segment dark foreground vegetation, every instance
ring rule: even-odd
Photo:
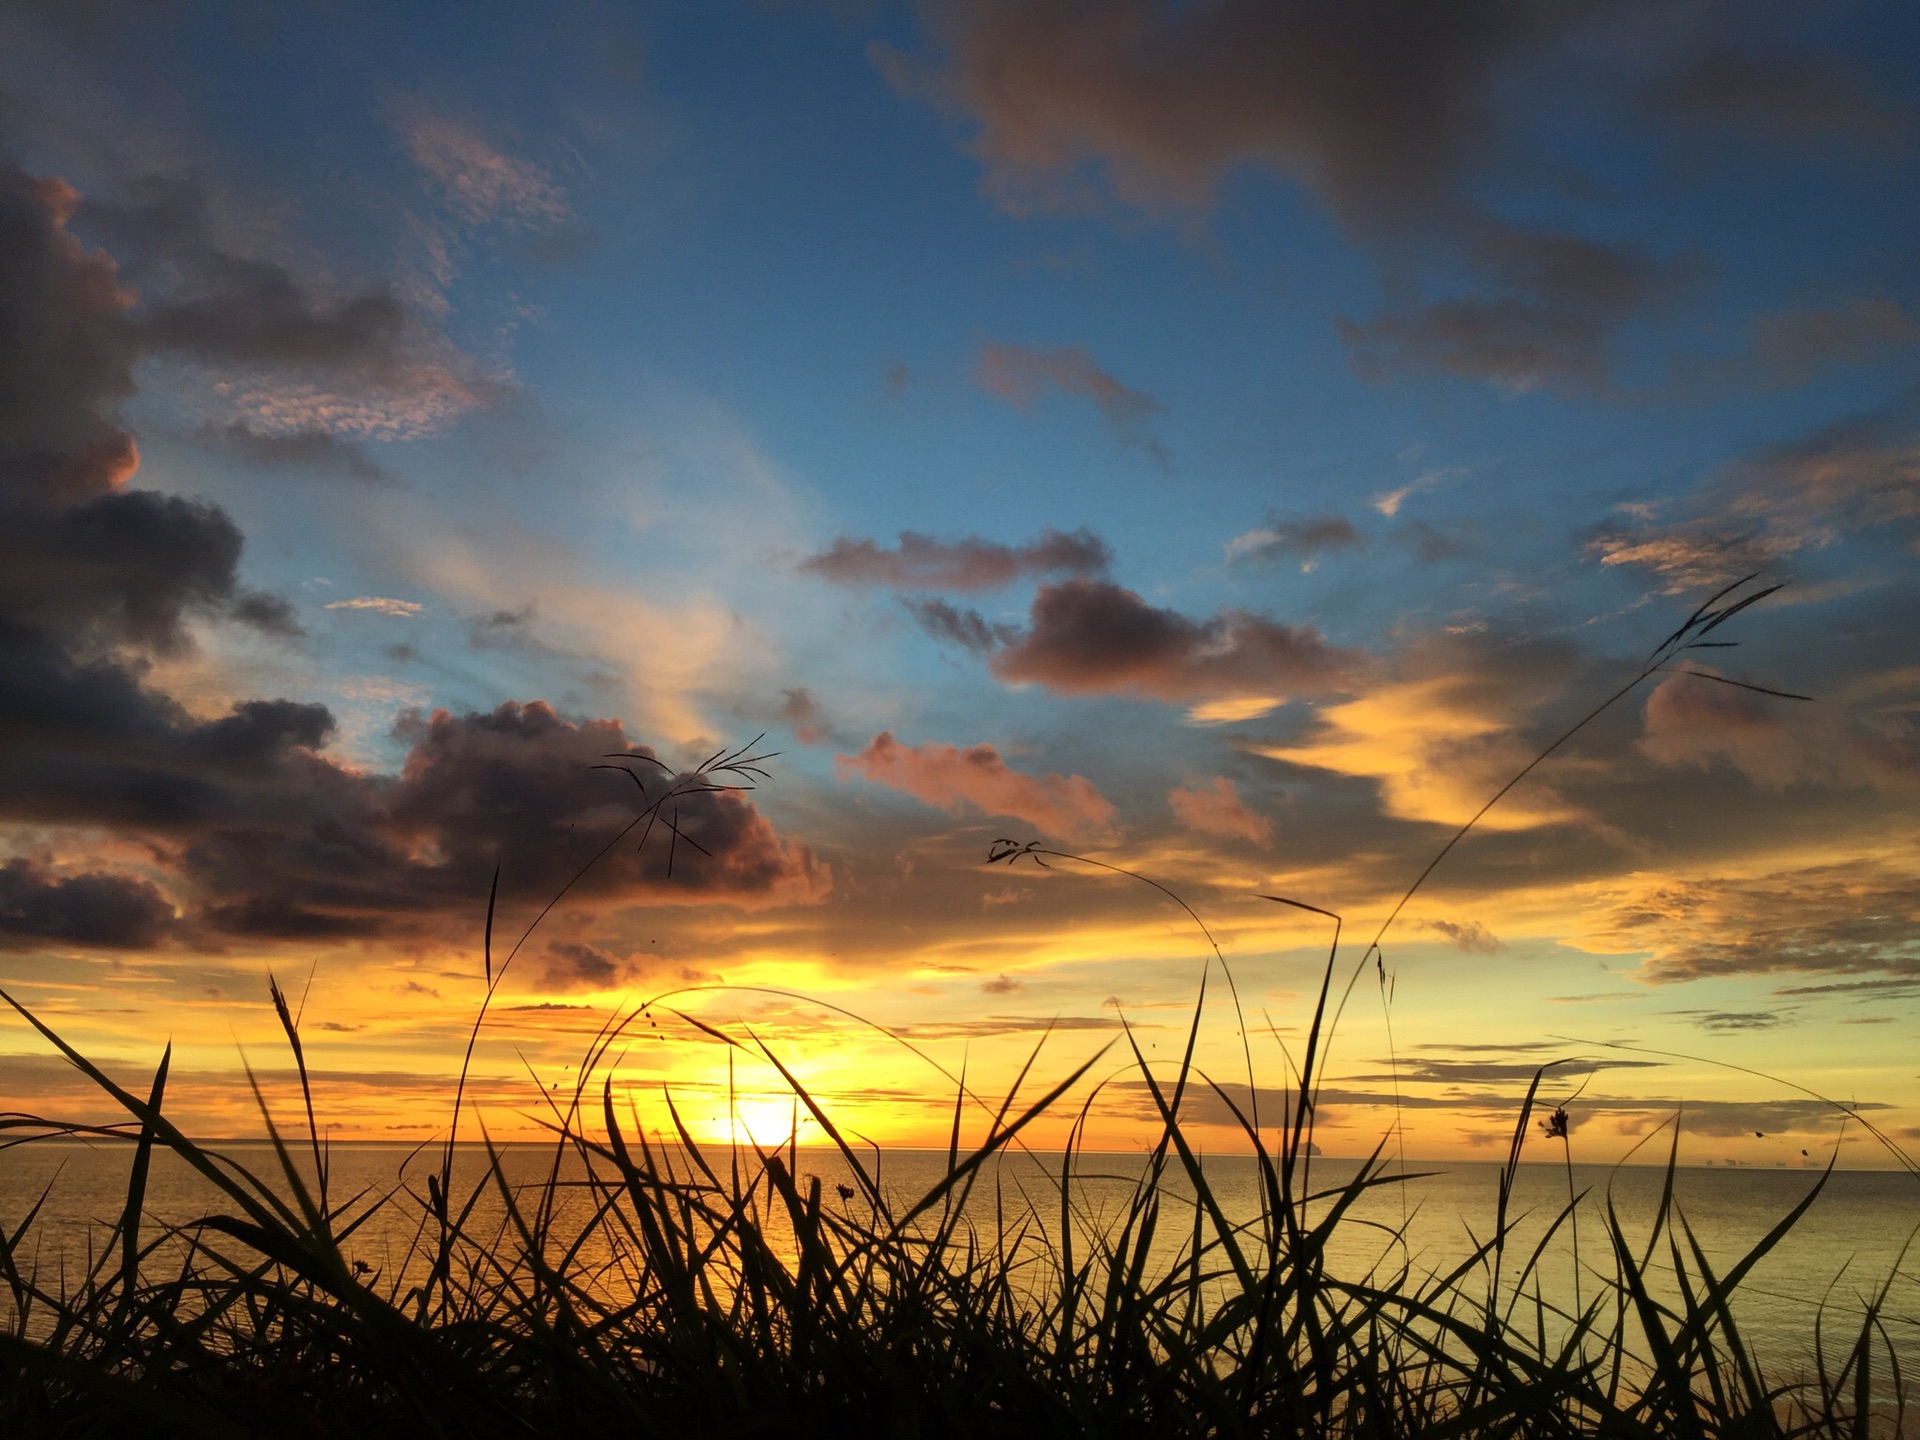
[[[133,1147],[120,1217],[82,1262],[45,1273],[33,1265],[35,1212],[0,1234],[0,1432],[8,1436],[174,1436],[1099,1437],[1380,1436],[1863,1437],[1904,1432],[1904,1382],[1882,1290],[1848,1317],[1827,1316],[1812,1356],[1756,1355],[1734,1318],[1737,1288],[1811,1205],[1825,1178],[1738,1262],[1716,1271],[1666,1189],[1650,1226],[1630,1228],[1605,1196],[1572,1196],[1535,1244],[1519,1245],[1508,1200],[1530,1130],[1564,1138],[1564,1116],[1536,1113],[1537,1078],[1519,1108],[1493,1229],[1464,1262],[1434,1276],[1384,1234],[1367,1273],[1337,1274],[1328,1254],[1366,1196],[1404,1181],[1379,1154],[1339,1185],[1316,1191],[1310,1156],[1325,1043],[1376,942],[1340,984],[1337,922],[1304,1050],[1291,1058],[1285,1113],[1255,1116],[1192,1064],[1202,1007],[1177,1065],[1132,1058],[1160,1125],[1127,1199],[1096,1217],[1086,1205],[1079,1142],[1101,1086],[1082,1096],[1066,1154],[1050,1157],[1047,1194],[1007,1193],[995,1164],[1041,1116],[1065,1105],[1089,1067],[988,1103],[958,1081],[945,1175],[921,1196],[899,1196],[771,1050],[682,1015],[686,1023],[781,1070],[803,1110],[838,1147],[847,1185],[803,1177],[796,1149],[703,1149],[674,1115],[667,1137],[645,1134],[610,1074],[624,1032],[660,1009],[625,1015],[597,1038],[571,1097],[546,1102],[552,1146],[541,1179],[529,1185],[488,1145],[480,1168],[456,1166],[459,1099],[437,1173],[382,1194],[334,1194],[297,1024],[276,987],[272,994],[303,1082],[305,1134],[275,1143],[263,1174],[196,1143],[167,1119],[165,1058],[144,1097],[125,1090],[9,997],[17,1010],[126,1111],[124,1125],[89,1128],[0,1116],[0,1144],[77,1135]],[[1255,1213],[1227,1213],[1184,1122],[1200,1095],[1235,1118],[1261,1180]],[[215,1203],[187,1224],[143,1213],[156,1151],[197,1170]],[[355,1235],[397,1210],[415,1237],[408,1254],[374,1270],[355,1258]],[[1751,599],[1702,608],[1640,674],[1642,680]],[[1544,1257],[1580,1255],[1578,1299],[1556,1303],[1538,1275]],[[689,783],[715,785],[751,772],[751,756],[718,756]],[[664,793],[643,792],[646,820],[687,781],[669,777]],[[1010,845],[995,853],[1008,864],[1047,853]]]

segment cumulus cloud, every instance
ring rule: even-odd
[[[1335,515],[1292,517],[1271,515],[1262,526],[1233,537],[1225,547],[1224,557],[1227,563],[1271,563],[1284,559],[1298,561],[1303,571],[1312,571],[1324,555],[1337,551],[1359,549],[1364,545],[1364,538],[1346,517]]]
[[[1163,408],[1152,396],[1128,386],[1104,370],[1084,347],[1033,348],[995,341],[982,346],[976,370],[976,381],[985,392],[1016,405],[1027,406],[1049,389],[1086,398],[1096,405],[1115,437],[1123,443],[1143,450],[1164,463],[1166,454],[1148,429],[1148,421]]]
[[[0,330],[7,338],[0,350],[0,460],[9,498],[24,498],[43,505],[97,498],[125,484],[139,464],[132,438],[111,419],[111,410],[133,393],[133,368],[141,352],[127,315],[133,297],[120,286],[116,264],[104,254],[87,251],[67,229],[78,204],[78,195],[61,181],[35,178],[11,167],[0,167]]]
[[[148,880],[109,873],[61,874],[23,857],[0,866],[0,948],[36,948],[55,943],[92,948],[143,949],[162,942],[174,928],[175,910],[165,896]]]
[[[1801,782],[1871,786],[1890,791],[1910,790],[1920,783],[1920,735],[1913,718],[1920,709],[1920,670],[1906,668],[1861,676],[1813,705],[1786,705],[1775,699],[1699,677],[1672,676],[1648,694],[1639,749],[1662,765],[1704,768],[1723,761],[1759,783],[1779,788]]]
[[[0,824],[94,825],[143,845],[161,867],[157,882],[107,873],[62,874],[26,861],[10,861],[0,882],[0,928],[9,943],[139,945],[176,931],[292,940],[429,933],[451,913],[469,914],[501,862],[503,894],[545,901],[635,812],[630,783],[590,768],[608,753],[633,749],[618,721],[567,721],[543,704],[507,704],[489,713],[410,715],[398,730],[408,758],[397,776],[350,769],[325,755],[335,724],[326,707],[281,699],[240,699],[214,718],[194,714],[149,682],[154,660],[184,653],[195,614],[285,631],[292,621],[285,603],[249,590],[240,579],[243,534],[219,507],[128,486],[138,457],[114,410],[131,391],[130,366],[155,331],[119,290],[112,262],[77,245],[65,230],[76,203],[66,187],[0,169],[0,314],[9,340],[0,367]],[[742,795],[691,795],[676,804],[672,884],[656,851],[623,850],[576,889],[591,904],[639,894],[756,902],[818,898],[830,879],[812,853],[783,841]],[[232,350],[320,335],[290,323],[277,285],[221,291],[233,317],[195,311]],[[368,596],[335,605],[389,614],[415,614],[415,603]]]
[[[1406,0],[1364,8],[1236,4],[1190,7],[1138,0],[1095,6],[1064,0],[943,0],[928,11],[945,63],[920,63],[881,45],[874,58],[895,83],[968,112],[980,125],[975,145],[995,193],[1012,206],[1073,200],[1097,185],[1125,203],[1152,210],[1207,205],[1230,170],[1251,163],[1308,184],[1349,227],[1367,230],[1440,208],[1457,178],[1485,153],[1489,137],[1489,82],[1499,62],[1553,22],[1551,15],[1487,2],[1431,7]]]
[[[1111,551],[1099,537],[1084,528],[1069,532],[1050,529],[1026,545],[1012,546],[971,536],[951,542],[914,532],[902,532],[897,548],[886,549],[867,539],[836,538],[826,550],[801,560],[799,570],[841,584],[936,590],[965,591],[995,588],[1029,575],[1087,575],[1103,573],[1111,561]]]
[[[1259,843],[1269,840],[1272,834],[1272,820],[1250,810],[1241,799],[1233,781],[1225,777],[1215,777],[1207,786],[1176,787],[1168,793],[1168,803],[1175,816],[1186,828],[1204,833],[1240,838]]]
[[[1791,972],[1920,976],[1920,939],[1914,924],[1920,913],[1920,878],[1909,864],[1877,859],[1860,859],[1753,875],[1671,880],[1650,878],[1615,895],[1594,939],[1609,950],[1647,954],[1641,973],[1654,983],[1672,983],[1706,977]]]
[[[996,677],[1011,684],[1034,683],[1062,694],[1132,694],[1177,703],[1200,703],[1228,697],[1263,697],[1276,706],[1289,696],[1333,694],[1352,685],[1367,667],[1363,656],[1331,644],[1313,627],[1287,625],[1244,610],[1226,609],[1203,621],[1167,609],[1150,605],[1135,592],[1102,580],[1074,580],[1041,586],[1033,602],[1027,629],[993,651],[989,666]]]
[[[1105,831],[1113,820],[1114,808],[1090,781],[1081,775],[1027,775],[1011,769],[994,746],[985,743],[963,749],[949,744],[929,743],[914,747],[903,745],[888,731],[875,736],[858,756],[836,756],[836,767],[843,776],[854,775],[902,792],[950,813],[971,809],[987,814],[1022,820],[1048,836],[1064,840],[1079,839]]]

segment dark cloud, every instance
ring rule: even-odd
[[[917,63],[883,46],[873,56],[894,82],[969,113],[980,125],[975,145],[995,192],[1012,205],[1067,200],[1099,186],[1129,204],[1153,210],[1206,205],[1231,169],[1259,165],[1312,187],[1349,228],[1368,233],[1446,208],[1456,181],[1486,156],[1491,140],[1490,88],[1499,64],[1533,40],[1573,19],[1551,9],[1482,0],[1439,6],[1399,0],[1355,6],[1300,4],[1167,5],[1161,0],[1124,0],[1098,5],[1057,0],[941,0],[926,11],[945,63]]]
[[[499,865],[502,899],[541,903],[555,895],[630,822],[645,802],[631,783],[596,767],[608,753],[652,754],[630,743],[617,721],[567,721],[543,703],[508,703],[489,713],[405,715],[396,732],[411,748],[398,777],[355,776],[314,755],[288,768],[252,808],[196,825],[182,865],[218,926],[243,934],[410,933],[426,927],[436,913],[470,913]],[[826,869],[807,849],[782,841],[749,801],[737,793],[694,793],[672,802],[642,849],[638,834],[575,883],[573,894],[588,902],[636,898],[753,901],[818,899],[829,885]],[[667,783],[652,766],[635,766],[656,796]]]
[[[211,448],[223,449],[263,465],[298,467],[321,472],[332,472],[369,485],[393,485],[393,476],[367,456],[362,448],[325,430],[309,429],[280,433],[263,432],[238,419],[223,425],[204,425],[196,438]]]
[[[8,165],[0,165],[0,343],[0,483],[7,498],[52,506],[110,494],[134,472],[138,461],[132,438],[112,420],[112,408],[133,393],[133,367],[140,353],[126,315],[132,298],[120,287],[112,259],[84,249],[67,229],[79,197],[61,181],[34,178]]]
[[[976,609],[955,606],[943,599],[907,599],[901,601],[926,632],[935,638],[983,655],[998,646],[1014,642],[1021,634],[1018,626],[988,620]]]
[[[916,532],[902,532],[897,549],[884,549],[872,541],[837,537],[827,550],[800,561],[799,570],[837,583],[918,589],[966,591],[998,587],[1028,575],[1089,575],[1103,573],[1111,561],[1111,552],[1100,538],[1084,528],[1069,532],[1049,529],[1027,545],[1011,546],[970,536],[956,541],[942,541]]]
[[[1801,385],[1825,369],[1838,365],[1867,365],[1893,350],[1920,343],[1920,319],[1891,298],[1854,296],[1831,305],[1787,308],[1758,316],[1753,325],[1753,358],[1764,379],[1777,386]]]
[[[1092,400],[1116,438],[1124,444],[1143,450],[1164,465],[1167,455],[1148,429],[1149,420],[1164,408],[1151,395],[1126,385],[1102,368],[1083,346],[1036,348],[1001,342],[988,342],[981,350],[976,370],[976,382],[988,393],[1016,405],[1026,406],[1050,389]]]
[[[1749,877],[1670,880],[1647,885],[1616,900],[1601,932],[1611,945],[1648,954],[1642,973],[1657,984],[1714,976],[1783,972],[1874,973],[1904,978],[1920,975],[1920,936],[1916,936],[1912,917],[1920,911],[1920,876],[1877,860],[1855,860]]]
[[[806,687],[797,687],[782,690],[783,702],[780,711],[781,719],[791,727],[797,739],[803,744],[811,745],[827,743],[832,740],[832,728],[828,722],[823,707]]]
[[[1365,324],[1343,319],[1338,326],[1362,373],[1376,379],[1401,368],[1425,369],[1488,382],[1514,393],[1548,390],[1570,394],[1607,395],[1613,390],[1613,338],[1621,326],[1671,299],[1700,273],[1697,263],[1661,261],[1638,246],[1488,223],[1469,251],[1486,288],[1494,291],[1436,301]]]
[[[279,618],[241,588],[237,573],[244,537],[229,517],[217,506],[148,491],[106,493],[57,510],[0,501],[0,613],[14,624],[54,632],[91,645],[130,644],[168,654],[185,644],[183,621],[192,613],[236,613],[256,622]]]
[[[1785,1017],[1775,1011],[1720,1011],[1698,1014],[1691,1017],[1694,1024],[1705,1030],[1716,1032],[1734,1032],[1770,1029],[1782,1024]]]
[[[541,990],[557,992],[610,989],[625,983],[637,968],[600,946],[574,942],[556,942],[548,945],[542,955],[538,986]]]
[[[1445,936],[1454,948],[1468,954],[1493,954],[1505,950],[1505,945],[1484,923],[1477,921],[1455,921],[1443,919],[1421,921],[1418,928]]]
[[[1340,327],[1366,374],[1426,368],[1519,390],[1610,394],[1614,331],[1672,294],[1691,273],[1631,246],[1512,224],[1491,215],[1473,189],[1503,158],[1495,101],[1501,84],[1609,9],[1472,0],[1438,7],[1405,0],[1343,6],[1303,3],[1176,5],[1150,0],[1093,5],[1067,0],[940,0],[925,11],[939,58],[919,61],[878,45],[873,56],[896,85],[973,117],[989,189],[1012,209],[1099,204],[1109,198],[1156,215],[1209,209],[1231,172],[1253,166],[1307,187],[1349,234],[1374,247],[1391,270],[1404,273],[1411,242],[1466,265],[1473,291]]]
[[[1868,77],[1838,56],[1828,53],[1778,50],[1766,53],[1717,45],[1692,54],[1687,63],[1650,83],[1644,98],[1653,114],[1684,130],[1717,129],[1741,131],[1782,148],[1805,151],[1841,142],[1883,153],[1904,149],[1915,128],[1912,107],[1877,96]]]
[[[36,948],[49,944],[122,949],[146,948],[162,942],[174,928],[175,908],[150,881],[108,873],[84,873],[65,877],[22,857],[0,866],[0,948]]]
[[[135,331],[145,348],[180,352],[200,359],[297,367],[314,366],[372,370],[393,368],[408,316],[397,298],[381,289],[333,298],[317,295],[281,266],[233,253],[216,242],[206,189],[193,180],[153,179],[140,184],[126,202],[87,201],[81,217],[88,228],[108,240],[147,299],[131,316]]]
[[[1362,655],[1331,645],[1311,626],[1289,626],[1243,610],[1223,610],[1207,620],[1195,620],[1168,609],[1152,606],[1134,592],[1104,581],[1076,580],[1042,586],[1032,605],[1028,629],[994,651],[989,665],[997,678],[1009,683],[1036,683],[1065,694],[1132,693],[1179,704],[1236,695],[1333,694],[1353,683],[1366,667]]]
[[[1269,515],[1263,525],[1233,538],[1226,546],[1225,555],[1228,563],[1270,563],[1283,559],[1300,561],[1304,568],[1310,568],[1324,555],[1335,551],[1359,549],[1365,544],[1364,536],[1345,517],[1336,515],[1293,517]]]
[[[448,914],[472,915],[499,864],[505,900],[549,900],[645,803],[626,778],[591,769],[609,753],[636,753],[616,720],[569,722],[539,702],[475,714],[409,715],[398,732],[410,751],[399,775],[366,774],[325,756],[335,723],[325,707],[280,699],[242,699],[217,718],[199,718],[149,684],[152,659],[186,650],[193,616],[218,616],[287,634],[294,628],[290,607],[241,583],[242,532],[220,508],[173,496],[123,488],[137,457],[115,417],[140,346],[159,342],[238,360],[379,366],[390,328],[383,305],[311,306],[278,277],[203,244],[204,216],[177,194],[119,218],[134,230],[151,221],[171,292],[205,292],[130,314],[110,261],[82,250],[64,229],[75,203],[65,187],[0,170],[0,317],[8,327],[0,372],[0,823],[93,824],[144,843],[168,869],[183,932],[309,942],[389,934],[429,937]],[[645,894],[740,900],[819,897],[829,880],[810,852],[787,844],[740,794],[689,794],[672,803],[643,855],[627,845],[575,888],[589,904]],[[0,885],[0,925],[9,943],[144,945],[175,928],[174,907],[150,882],[106,874],[61,876],[16,860]],[[490,633],[517,633],[528,616],[509,611],[478,622]]]

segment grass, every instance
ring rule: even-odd
[[[1179,1062],[1151,1062],[1125,1031],[1130,1067],[1158,1122],[1118,1205],[1093,1207],[1083,1138],[1103,1082],[1078,1093],[1095,1059],[1046,1084],[1035,1079],[1039,1049],[1004,1096],[981,1097],[956,1076],[951,1137],[938,1180],[904,1195],[764,1043],[680,1016],[711,1039],[772,1066],[836,1150],[847,1184],[828,1197],[795,1148],[701,1146],[670,1105],[671,1133],[649,1135],[617,1099],[613,1068],[623,1034],[659,1008],[621,1015],[596,1037],[570,1096],[543,1098],[550,1137],[534,1180],[482,1135],[479,1164],[456,1164],[460,1097],[424,1185],[337,1194],[297,1021],[276,985],[271,994],[302,1082],[302,1134],[283,1136],[266,1109],[272,1163],[254,1168],[196,1142],[167,1119],[168,1053],[143,1095],[118,1084],[11,996],[6,1001],[126,1112],[125,1124],[86,1128],[25,1116],[0,1117],[5,1144],[76,1134],[133,1147],[125,1204],[83,1263],[47,1276],[28,1263],[39,1206],[1,1235],[0,1415],[9,1436],[1156,1436],[1862,1437],[1903,1432],[1905,1386],[1882,1287],[1832,1340],[1824,1317],[1812,1363],[1780,1371],[1745,1340],[1735,1314],[1739,1286],[1815,1202],[1827,1175],[1737,1262],[1717,1270],[1675,1202],[1673,1153],[1652,1224],[1636,1236],[1608,1198],[1570,1194],[1533,1244],[1520,1243],[1514,1184],[1534,1122],[1564,1141],[1564,1119],[1536,1114],[1543,1069],[1520,1104],[1490,1233],[1444,1274],[1419,1273],[1389,1226],[1382,1266],[1341,1274],[1330,1258],[1374,1198],[1409,1179],[1380,1149],[1343,1180],[1315,1180],[1315,1102],[1340,1014],[1380,941],[1346,970],[1335,931],[1279,1123],[1250,1113],[1193,1062],[1207,1001],[1204,982]],[[1218,1194],[1190,1118],[1197,1096],[1233,1117],[1259,1185],[1251,1214]],[[635,776],[645,822],[679,839],[673,807],[689,788],[751,783],[762,757],[735,750],[683,778]],[[156,1151],[193,1170],[215,1198],[208,1212],[182,1224],[146,1215],[146,1193]],[[1643,681],[1753,601],[1721,597],[1691,618],[1636,678]],[[1583,1213],[1590,1224],[1578,1300],[1556,1304],[1541,1281],[1542,1263],[1577,1244]],[[1077,1104],[1065,1151],[1002,1166],[1038,1118]],[[376,1272],[354,1257],[356,1236],[398,1217],[414,1238],[405,1256]],[[514,952],[494,963],[490,903],[485,968],[490,1003]],[[1055,852],[1008,843],[993,858],[1044,864]]]

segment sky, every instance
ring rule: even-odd
[[[0,17],[0,989],[130,1085],[173,1044],[168,1107],[203,1134],[258,1132],[248,1066],[283,1119],[294,1092],[268,977],[296,1007],[325,1122],[343,1139],[443,1134],[467,1036],[493,979],[469,1093],[492,1134],[532,1134],[605,1025],[623,1026],[601,1069],[651,1125],[673,1100],[696,1135],[785,1136],[794,1110],[763,1046],[859,1136],[944,1144],[959,1080],[984,1102],[1093,1068],[1034,1137],[1056,1144],[1084,1102],[1089,1145],[1128,1149],[1151,1131],[1141,1063],[1170,1074],[1197,1019],[1195,1123],[1224,1149],[1251,1090],[1271,1126],[1310,1028],[1332,934],[1342,918],[1318,1138],[1327,1154],[1503,1155],[1535,1071],[1586,1159],[1665,1157],[1676,1113],[1687,1163],[1886,1163],[1854,1112],[1895,1141],[1920,1140],[1920,640],[1920,22],[1904,4],[1114,1],[654,4],[18,3]],[[99,1119],[91,1086],[12,1010],[0,1022],[0,1109]],[[1647,656],[1724,586],[1762,599],[1647,672]],[[1423,870],[1502,785],[1618,693],[1494,806],[1422,881]]]

